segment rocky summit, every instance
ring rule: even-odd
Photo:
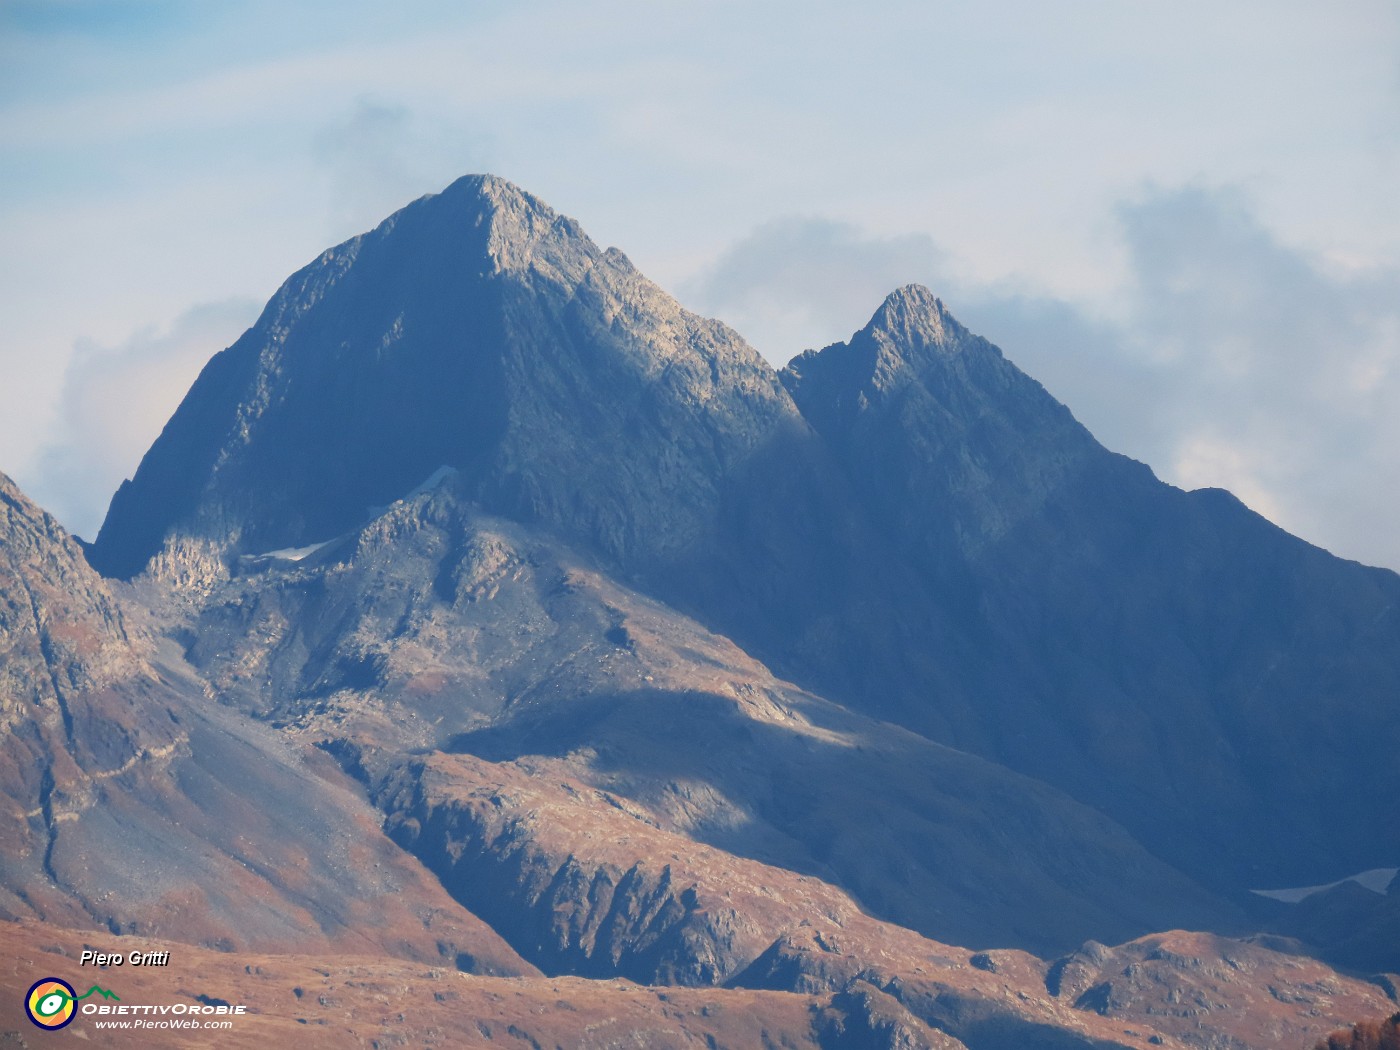
[[[106,574],[129,579],[161,552],[176,560],[287,548],[324,541],[362,523],[446,464],[462,473],[472,496],[515,517],[565,527],[615,556],[637,562],[678,557],[712,532],[734,475],[801,420],[774,373],[732,330],[688,312],[636,271],[620,251],[598,249],[573,221],[498,178],[462,178],[440,195],[415,202],[371,232],[332,249],[290,279],[245,336],[210,362],[131,482],[123,486],[92,549],[92,561]]]
[[[1400,962],[1386,938],[1396,897],[1338,880],[1400,863],[1400,576],[1343,561],[1282,532],[1222,491],[1181,492],[1100,445],[1067,409],[919,285],[895,290],[848,342],[806,352],[778,372],[723,323],[697,316],[538,199],[498,178],[467,176],[293,274],[237,343],[213,356],[86,548],[0,478],[0,649],[7,809],[0,901],[11,941],[40,938],[61,958],[93,927],[148,945],[186,944],[191,966],[260,1007],[242,1035],[339,1045],[377,1035],[427,1045],[943,1047],[1305,1047],[1340,1026],[1393,1012]],[[1251,890],[1302,886],[1325,890],[1293,905]],[[407,994],[432,1000],[411,1016],[384,1013]]]

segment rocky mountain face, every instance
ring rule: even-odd
[[[1400,747],[1400,576],[1337,559],[1276,529],[1220,490],[1184,493],[1156,481],[1147,467],[1103,450],[1060,404],[989,345],[962,328],[926,290],[910,287],[893,294],[852,342],[801,355],[782,374],[798,405],[840,459],[848,478],[883,527],[899,560],[951,611],[962,631],[961,678],[930,704],[912,679],[892,690],[890,676],[872,675],[861,706],[1060,786],[1118,818],[1156,852],[1218,887],[1260,877],[1305,883],[1339,831],[1367,838],[1382,859],[1400,832],[1395,804],[1400,769],[1381,758]],[[1377,782],[1299,775],[1320,761],[1386,768]]]
[[[445,464],[460,471],[473,495],[514,517],[560,525],[630,564],[673,558],[707,537],[734,475],[802,424],[773,371],[733,331],[685,311],[635,270],[619,251],[598,249],[572,221],[497,178],[466,178],[396,214],[375,230],[332,249],[288,281],[245,336],[210,362],[131,482],[123,486],[91,551],[93,563],[110,576],[131,577],[163,550],[197,560],[205,551],[249,553],[321,542],[361,523]]]
[[[719,848],[839,882],[876,914],[946,940],[1056,952],[1078,945],[1088,934],[1115,941],[1165,926],[1230,926],[1242,920],[1234,909],[1142,850],[1121,827],[1038,782],[849,711],[782,681],[727,640],[607,577],[596,560],[532,529],[474,510],[446,479],[440,488],[397,503],[373,523],[298,562],[254,563],[211,591],[197,620],[179,628],[192,642],[188,656],[219,692],[255,715],[315,740],[361,771],[421,749],[473,754],[500,764],[544,759],[562,775],[658,813],[661,826]]]
[[[0,827],[0,915],[137,933],[179,932],[180,939],[229,949],[266,950],[357,945],[412,959],[472,958],[484,972],[527,973],[533,970],[494,933],[450,898],[426,872],[383,837],[378,821],[327,761],[311,762],[272,732],[207,699],[204,686],[175,661],[167,661],[102,579],[88,567],[74,540],[0,474],[0,636],[5,732],[0,753],[0,789],[8,816]]]
[[[7,486],[0,605],[6,791],[16,813],[4,874],[6,916],[171,936],[246,952],[304,950],[370,929],[361,985],[430,993],[439,1006],[425,1042],[519,1046],[600,1029],[587,1004],[623,979],[644,984],[608,1001],[663,1045],[1045,1047],[1302,1045],[1351,1019],[1385,1014],[1395,979],[1354,980],[1300,954],[1311,949],[1362,975],[1390,966],[1385,944],[1355,925],[1390,911],[1334,905],[1276,915],[1247,889],[1321,883],[1390,863],[1400,834],[1400,577],[1339,560],[1284,534],[1222,492],[1182,493],[1099,445],[1066,409],[918,286],[897,290],[853,338],[773,370],[730,329],[692,314],[541,201],[494,177],[467,177],[325,254],[286,282],[251,330],[211,361],[113,506],[88,555]],[[547,973],[503,992],[403,970],[402,958],[484,973]],[[1237,939],[1269,921],[1311,943]],[[1366,768],[1369,777],[1311,775],[1326,768]],[[188,884],[221,898],[178,901]]]
[[[607,569],[727,635],[785,677],[841,703],[1050,782],[1113,816],[1158,855],[1221,891],[1333,878],[1317,864],[1337,832],[1375,848],[1358,866],[1382,865],[1400,830],[1400,767],[1382,759],[1400,747],[1400,577],[1338,560],[1281,532],[1220,491],[1185,493],[1157,482],[1148,468],[1102,449],[1058,402],[918,287],[895,292],[851,342],[800,356],[779,377],[732,331],[684,311],[612,250],[600,251],[572,222],[500,179],[466,178],[325,255],[286,283],[252,330],[212,361],[114,505],[91,553],[107,573],[216,580],[236,557],[340,537],[447,465],[464,497],[503,517],[553,530],[599,555]],[[1381,771],[1373,789],[1348,778],[1304,778],[1297,769],[1343,760]]]

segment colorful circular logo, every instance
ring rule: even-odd
[[[73,1020],[76,1010],[74,988],[65,981],[55,978],[44,978],[35,983],[27,994],[25,1002],[26,1013],[34,1024],[44,1029],[53,1030],[65,1027]]]

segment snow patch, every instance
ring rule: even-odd
[[[254,557],[296,562],[300,561],[329,545],[333,541],[330,540],[302,547],[280,549],[253,556]]]
[[[367,521],[376,519],[388,511],[390,507],[411,499],[440,487],[444,481],[458,474],[457,469],[443,464],[438,468],[421,483],[416,486],[401,498],[394,500],[391,504],[380,506],[374,505],[365,507]]]
[[[1389,886],[1400,872],[1400,868],[1381,868],[1366,871],[1323,885],[1272,890],[1250,890],[1254,894],[1287,903],[1297,903],[1315,894],[1329,890],[1347,882],[1353,882],[1379,895],[1385,895]]]
[[[405,498],[411,499],[437,488],[447,479],[457,474],[457,469],[444,465],[438,468],[423,482],[410,491]]]

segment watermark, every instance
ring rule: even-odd
[[[79,963],[80,967],[91,964],[100,967],[120,966],[128,962],[134,966],[168,966],[170,951],[133,951],[124,956],[120,953],[105,953],[88,949],[81,952]]]
[[[80,1008],[83,1015],[114,1016],[163,1016],[172,1015],[179,1018],[198,1016],[243,1016],[246,1012],[246,1006],[223,1003],[208,1005],[209,1004],[177,1002],[172,1004],[122,1004],[114,1006],[108,1004],[86,1003]]]
[[[98,1020],[93,1022],[93,1027],[98,1030],[207,1030],[232,1030],[235,1024],[231,1019],[213,1020],[177,1019],[162,1020],[139,1019],[131,1020]]]
[[[60,978],[48,977],[35,982],[25,996],[26,1015],[37,1026],[46,1030],[58,1030],[70,1024],[80,1015],[93,1022],[95,1028],[175,1029],[201,1028],[212,1029],[232,1029],[233,1018],[246,1015],[246,1006],[202,996],[195,1002],[153,1003],[123,1002],[115,992],[95,985],[79,995],[72,985]]]
[[[34,1025],[47,1030],[56,1030],[65,1027],[73,1021],[78,1001],[97,995],[104,999],[119,1001],[119,997],[112,992],[94,985],[81,995],[77,994],[73,986],[59,978],[50,977],[41,979],[31,986],[25,998],[25,1012]],[[85,1005],[96,1009],[96,1002]]]

